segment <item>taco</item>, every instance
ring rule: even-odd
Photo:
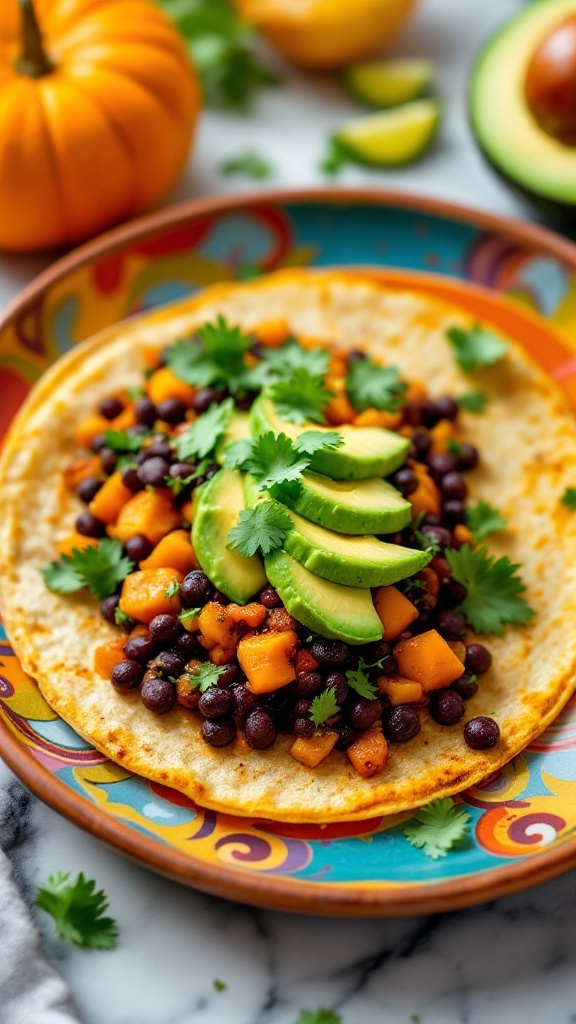
[[[106,330],[63,357],[36,386],[15,421],[3,454],[0,477],[0,601],[6,628],[21,662],[56,712],[106,756],[148,779],[176,788],[203,806],[235,814],[288,821],[328,823],[402,812],[479,782],[514,756],[546,727],[576,688],[576,519],[564,498],[576,480],[576,429],[563,396],[517,344],[473,322],[467,313],[415,292],[388,288],[360,275],[284,271],[246,284],[226,284]]]

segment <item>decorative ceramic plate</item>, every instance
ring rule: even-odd
[[[133,858],[173,878],[215,894],[252,903],[307,912],[358,915],[385,915],[449,909],[498,896],[546,879],[576,864],[576,700],[572,701],[552,727],[504,769],[461,797],[473,820],[467,845],[434,862],[409,845],[400,827],[409,814],[326,827],[289,825],[232,817],[203,810],[182,795],[129,774],[94,750],[50,709],[3,639],[0,643],[0,751],[9,765],[40,798],[82,827]],[[5,430],[31,385],[54,359],[90,334],[136,312],[173,300],[218,280],[244,278],[285,266],[301,265],[365,267],[387,282],[423,288],[461,304],[497,327],[511,332],[561,385],[576,406],[576,248],[544,230],[429,201],[376,192],[325,191],[199,201],[169,209],[111,233],[58,262],[25,291],[0,322],[0,434]]]

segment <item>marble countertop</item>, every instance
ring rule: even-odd
[[[346,1024],[527,1024],[576,1022],[576,873],[571,873],[529,892],[458,913],[378,921],[323,920],[270,912],[235,905],[184,889],[126,861],[68,823],[27,792],[0,761],[0,786],[11,806],[13,843],[9,851],[24,895],[31,904],[35,885],[57,870],[82,871],[105,888],[122,935],[114,952],[83,951],[57,940],[46,915],[37,914],[47,958],[70,982],[84,1024],[292,1024],[302,1008],[334,1007]],[[396,48],[397,54],[433,56],[439,63],[439,90],[445,99],[446,113],[440,145],[423,164],[387,175],[347,169],[342,184],[373,184],[453,199],[492,211],[523,216],[528,212],[485,167],[472,142],[466,122],[464,91],[472,53],[495,26],[522,7],[520,0],[423,0],[420,14]],[[250,118],[209,113],[203,119],[194,158],[172,200],[250,186],[246,179],[222,177],[218,169],[223,160],[253,146],[275,163],[278,172],[271,184],[302,186],[322,183],[317,170],[327,132],[355,109],[335,82],[284,71],[284,84],[263,94]],[[0,305],[4,304],[48,262],[40,258],[1,259],[0,264]],[[214,988],[216,978],[227,984],[222,992]]]

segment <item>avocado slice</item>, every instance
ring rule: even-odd
[[[508,22],[485,45],[473,69],[469,90],[469,110],[472,129],[482,152],[499,174],[525,196],[554,216],[562,218],[563,224],[576,222],[576,147],[563,144],[543,129],[530,108],[526,94],[527,74],[533,55],[556,29],[576,14],[576,0],[542,0],[525,6],[520,14]]]
[[[340,639],[353,645],[365,644],[380,639],[383,634],[383,627],[374,607],[370,590],[345,586],[325,580],[313,574],[283,550],[278,549],[266,556],[265,562],[268,579],[281,597],[288,612],[314,632],[328,638]]]
[[[196,491],[192,541],[199,564],[215,586],[234,602],[244,604],[267,584],[267,579],[262,561],[257,555],[247,558],[227,548],[228,534],[238,521],[240,511],[245,508],[244,492],[242,474],[236,470],[222,469]]]
[[[298,497],[282,499],[291,509],[312,522],[341,534],[355,535],[395,533],[411,523],[412,506],[388,481],[375,477],[364,480],[332,480],[325,476],[307,471],[301,476],[302,490]]]
[[[338,449],[326,449],[315,453],[311,458],[310,469],[337,480],[361,480],[388,475],[400,467],[405,460],[410,444],[408,439],[397,433],[378,427],[357,427],[347,424],[337,428],[322,426],[312,422],[296,425],[280,418],[272,401],[265,391],[253,404],[250,414],[250,426],[253,437],[271,430],[277,435],[283,432],[293,441],[306,430],[329,431],[337,429],[344,439],[344,444]]]
[[[225,432],[216,448],[215,456],[218,463],[223,464],[223,452],[227,446],[239,440],[250,437],[250,420],[249,413],[235,409],[228,422]]]

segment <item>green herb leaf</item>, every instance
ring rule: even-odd
[[[234,408],[234,401],[231,397],[218,404],[214,403],[192,423],[186,432],[181,434],[176,438],[175,447],[178,458],[183,462],[205,457],[212,452],[224,434]]]
[[[403,829],[404,834],[412,846],[423,850],[424,854],[434,860],[446,856],[446,852],[462,841],[469,831],[471,815],[461,807],[456,805],[452,798],[447,797],[433,801],[417,811]]]
[[[87,586],[93,595],[101,600],[110,594],[114,593],[117,587],[135,568],[135,563],[124,555],[122,543],[117,539],[103,538],[99,542],[97,547],[90,546],[81,551],[75,548],[71,555],[62,555],[59,560],[51,563],[40,571],[49,590],[60,593],[70,593]]]
[[[328,352],[321,348],[306,349],[294,339],[290,339],[278,348],[265,349],[262,353],[262,358],[273,372],[281,376],[290,376],[294,370],[303,369],[307,371],[310,376],[324,378],[327,372],[330,359]]]
[[[414,535],[420,549],[428,552],[432,555],[438,553],[441,549],[440,545],[431,537],[417,529],[413,529]]]
[[[251,390],[258,390],[267,381],[268,370],[262,363],[253,368],[247,366],[244,358],[253,340],[243,333],[240,327],[229,325],[224,317],[219,315],[214,323],[206,323],[197,331],[197,338],[181,339],[164,351],[167,364],[180,379],[192,386],[203,388],[214,384],[225,387],[235,394],[243,394]]]
[[[118,605],[114,611],[114,619],[116,624],[120,627],[128,627],[133,621]]]
[[[490,534],[501,530],[506,527],[508,522],[498,509],[492,506],[488,502],[480,501],[475,505],[468,507],[466,514],[467,524],[473,534],[476,541],[480,541]]]
[[[292,519],[283,509],[281,505],[274,501],[262,501],[250,509],[240,511],[238,523],[228,534],[228,548],[237,552],[245,557],[252,557],[258,550],[265,556],[275,549],[281,548],[293,525]]]
[[[457,365],[466,373],[473,373],[481,368],[495,364],[505,355],[509,347],[508,343],[493,332],[476,323],[472,329],[466,329],[455,326],[447,329],[446,337],[454,349]]]
[[[299,368],[292,371],[290,376],[276,382],[270,386],[270,395],[280,417],[286,419],[295,424],[301,424],[309,420],[323,424],[325,420],[324,410],[332,397],[332,393],[325,388],[323,377],[311,375],[305,368]]]
[[[560,499],[560,501],[568,507],[572,511],[576,511],[576,487],[567,487],[564,492]]]
[[[227,160],[221,164],[220,169],[221,173],[228,175],[239,173],[256,180],[262,180],[271,178],[274,174],[274,170],[271,163],[264,158],[255,150],[246,150],[245,152],[233,158]]]
[[[346,671],[346,678],[349,686],[362,697],[369,700],[375,698],[378,694],[378,689],[375,685],[371,683],[366,675],[365,670],[368,666],[362,657],[360,657],[357,669],[354,670],[350,669]]]
[[[218,979],[214,979],[213,984],[214,989],[219,992],[225,991],[229,987],[226,983]]]
[[[105,430],[104,435],[106,446],[110,448],[114,451],[123,452],[137,452],[141,450],[147,437],[149,432],[143,433],[132,434],[125,430],[118,431],[114,430]]]
[[[400,372],[396,366],[389,366],[383,367],[369,359],[360,359],[350,363],[347,378],[347,391],[353,406],[357,411],[361,412],[373,407],[381,411],[395,412],[406,403],[405,395],[407,388],[406,383],[401,380]]]
[[[144,388],[140,386],[132,386],[125,389],[125,395],[130,399],[135,399],[146,396],[146,392]]]
[[[196,339],[178,339],[175,343],[164,350],[164,354],[167,364],[178,378],[190,385],[199,388],[203,388],[224,378],[224,374],[207,356],[203,348]]]
[[[50,876],[45,884],[37,888],[36,905],[53,917],[57,933],[61,938],[71,941],[80,946],[102,949],[114,949],[119,932],[114,918],[103,916],[109,905],[104,890],[96,891],[96,881],[87,880],[81,872],[74,883],[69,883],[70,874],[59,872],[54,876]]]
[[[315,727],[319,727],[332,717],[339,712],[340,708],[336,700],[335,689],[332,687],[323,691],[314,698],[310,707],[309,716]]]
[[[178,595],[180,590],[180,584],[176,581],[172,581],[165,590],[165,596],[169,599],[173,597]]]
[[[225,467],[230,469],[237,468],[247,471],[248,464],[253,454],[253,439],[249,438],[243,438],[226,446],[224,453],[224,463]]]
[[[219,666],[206,662],[196,666],[191,670],[187,670],[186,674],[190,687],[191,691],[199,689],[201,693],[205,693],[210,687],[217,685],[220,676],[227,666]]]
[[[521,626],[526,624],[536,613],[520,595],[527,589],[516,573],[520,566],[512,563],[507,555],[497,559],[489,555],[485,545],[474,550],[466,543],[458,550],[446,549],[444,554],[452,569],[454,579],[466,588],[467,594],[462,603],[462,610],[474,630],[486,634],[501,634],[506,624]]]
[[[194,607],[188,608],[179,613],[178,617],[180,621],[184,623],[191,619],[195,618],[200,615],[202,611],[202,607]]]
[[[295,1024],[342,1024],[342,1019],[341,1015],[323,1007],[320,1007],[314,1011],[306,1009],[302,1010]]]
[[[338,175],[343,168],[354,162],[348,152],[340,144],[335,138],[329,138],[325,153],[320,162],[318,168],[321,173],[328,177],[334,177]]]
[[[451,437],[448,437],[446,441],[446,447],[447,451],[456,455],[460,455],[462,448],[462,443]]]
[[[490,400],[487,394],[480,390],[475,390],[456,397],[456,401],[460,407],[471,413],[478,414],[482,413],[488,405]]]
[[[344,437],[337,431],[306,431],[297,437],[293,443],[294,447],[297,451],[310,456],[321,450],[330,449],[336,449],[340,447],[344,444]]]
[[[297,451],[288,437],[283,432],[276,436],[272,430],[260,435],[251,442],[252,453],[241,468],[253,475],[258,483],[259,490],[269,490],[274,494],[275,488],[288,482],[298,481],[302,473],[308,466],[310,461],[309,457]]]

